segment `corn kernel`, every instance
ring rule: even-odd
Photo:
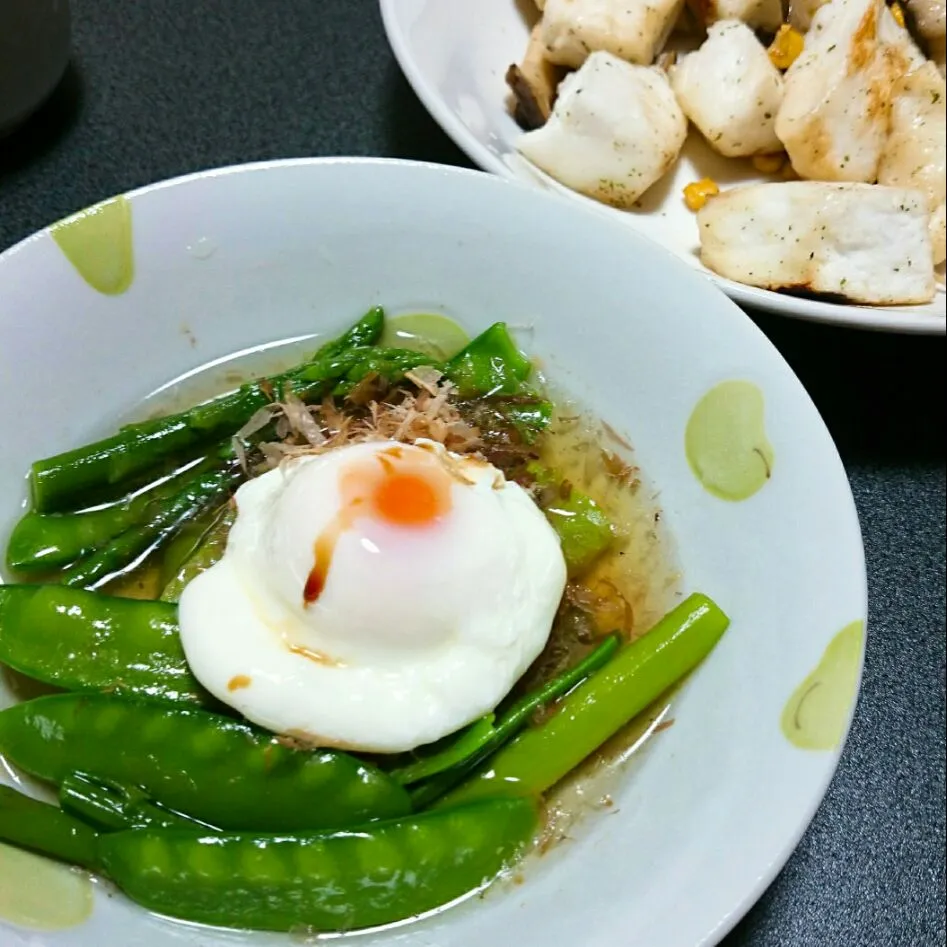
[[[902,29],[906,27],[904,12],[902,7],[898,2],[894,2],[888,7],[893,18]]]
[[[782,152],[773,154],[760,154],[752,156],[752,165],[754,169],[762,173],[771,174],[778,173],[783,167],[785,156]]]
[[[699,210],[706,204],[708,199],[719,194],[719,187],[714,181],[708,178],[688,184],[683,190],[684,201],[686,205],[690,210],[695,212]]]
[[[804,39],[803,35],[787,24],[781,25],[768,50],[770,60],[776,68],[786,70],[797,59],[804,49]]]

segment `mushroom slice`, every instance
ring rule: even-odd
[[[943,0],[906,0],[906,7],[912,16],[918,32],[924,39],[930,42],[938,40],[943,41],[947,33],[947,2]]]
[[[522,63],[509,66],[505,78],[514,96],[514,118],[526,130],[541,127],[550,116],[555,99],[556,90],[564,71],[545,57],[545,48],[541,38],[541,21],[533,27]]]

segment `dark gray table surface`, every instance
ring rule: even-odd
[[[860,703],[837,776],[802,843],[771,887],[726,940],[726,947],[945,945],[945,339],[849,332],[756,313],[753,317],[789,361],[813,397],[840,447],[861,517],[869,568],[870,612],[867,660]],[[384,155],[469,165],[426,113],[407,85],[387,46],[374,0],[74,0],[74,59],[63,83],[43,109],[10,139],[0,141],[0,250],[61,216],[117,192],[193,170],[266,158],[313,155]]]

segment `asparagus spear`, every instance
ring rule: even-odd
[[[319,348],[315,354],[315,359],[321,359],[334,357],[349,349],[377,345],[384,329],[385,317],[384,309],[380,307],[373,307],[357,322],[343,334],[329,341]]]
[[[705,595],[695,592],[660,620],[649,633],[624,647],[614,658],[561,701],[555,714],[541,725],[527,729],[485,761],[480,769],[454,790],[441,798],[435,805],[453,805],[495,795],[538,795],[550,788],[656,698],[692,670],[710,653],[730,623],[728,617]]]
[[[298,397],[314,397],[327,390],[352,367],[382,332],[384,317],[382,309],[373,309],[341,337],[326,344],[304,365],[268,379],[246,384],[236,390],[184,411],[162,418],[125,426],[116,434],[95,443],[35,462],[31,470],[31,484],[34,506],[39,512],[50,512],[70,508],[84,494],[103,486],[116,484],[153,467],[166,458],[209,440],[234,433],[259,409],[275,398],[280,399],[289,386]]]
[[[474,723],[449,745],[441,751],[389,772],[390,776],[405,786],[425,780],[412,794],[412,804],[419,810],[451,788],[487,756],[512,738],[527,722],[531,714],[566,694],[609,661],[618,649],[621,639],[616,632],[607,637],[581,661],[535,690],[519,699],[496,718],[494,714],[487,715]]]
[[[337,397],[345,396],[367,375],[372,374],[380,376],[391,382],[396,382],[408,371],[422,365],[440,368],[436,360],[424,353],[407,349],[381,348],[372,348],[364,351],[335,386],[332,393]]]
[[[96,867],[97,861],[96,845],[97,837],[96,832],[77,819],[56,807],[27,796],[8,786],[0,786],[0,840],[67,862],[90,868]]]
[[[186,482],[167,504],[159,508],[150,520],[132,527],[89,555],[79,560],[62,573],[61,583],[74,587],[96,588],[105,579],[125,569],[146,552],[152,552],[170,540],[182,525],[214,504],[221,502],[227,492],[243,479],[243,472],[235,460],[229,460],[222,469],[198,474]]]
[[[10,568],[25,573],[47,572],[64,567],[99,548],[117,536],[145,520],[180,491],[183,480],[199,471],[220,465],[217,456],[206,455],[195,462],[190,463],[170,477],[161,480],[108,506],[83,512],[42,514],[32,510],[26,513],[15,526],[8,543],[7,560]]]

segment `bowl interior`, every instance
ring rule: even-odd
[[[25,502],[24,474],[29,462],[97,436],[166,382],[211,361],[273,342],[335,331],[374,303],[398,310],[444,310],[473,332],[500,318],[522,327],[522,346],[543,359],[549,373],[630,440],[658,498],[682,564],[685,589],[707,591],[732,616],[732,628],[675,701],[674,725],[656,737],[616,790],[609,814],[591,813],[574,837],[526,868],[524,885],[508,886],[399,931],[363,935],[359,942],[454,947],[511,940],[548,945],[638,943],[656,947],[712,943],[732,925],[788,857],[828,785],[850,717],[861,666],[862,638],[856,628],[841,677],[825,677],[837,699],[818,706],[835,722],[817,748],[800,748],[780,730],[785,707],[840,630],[866,616],[864,560],[857,521],[844,469],[817,411],[787,365],[756,327],[716,289],[669,253],[599,214],[483,174],[399,162],[329,160],[280,162],[207,173],[144,189],[128,196],[130,230],[100,234],[95,265],[112,278],[100,292],[87,283],[46,230],[0,256],[0,394],[3,399],[0,531],[4,535]],[[760,392],[772,461],[769,477],[753,495],[739,501],[720,499],[699,483],[685,454],[685,432],[696,405],[715,386],[732,379],[750,383]],[[180,943],[280,942],[277,936],[208,932],[148,915],[100,888],[93,913],[79,928],[34,935],[0,926],[5,944],[87,944],[99,939],[157,947]]]

